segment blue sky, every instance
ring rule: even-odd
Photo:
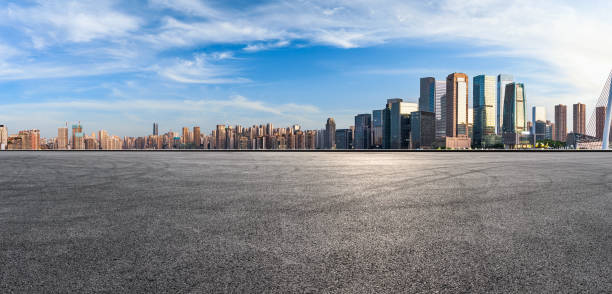
[[[3,1],[0,6],[0,124],[7,124],[11,133],[21,129],[39,128],[44,136],[55,136],[57,127],[80,120],[88,133],[103,129],[117,135],[143,136],[150,133],[152,121],[159,122],[161,131],[196,125],[209,132],[217,123],[250,125],[271,122],[278,126],[297,124],[313,129],[322,128],[327,117],[335,117],[339,127],[352,125],[354,115],[382,108],[387,98],[397,97],[416,102],[420,76],[443,78],[451,72],[464,72],[470,75],[508,73],[526,84],[528,105],[546,106],[548,119],[554,118],[554,104],[570,104],[580,101],[592,107],[612,66],[612,38],[605,38],[612,30],[612,20],[606,15],[612,8],[610,1],[589,1],[585,4],[568,1],[506,1],[484,0],[401,1],[397,0],[255,1],[146,0],[132,1],[96,0],[92,1]]]

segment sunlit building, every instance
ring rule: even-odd
[[[503,134],[502,126],[503,127],[504,106],[505,92],[506,86],[514,81],[513,76],[504,74],[497,75],[497,99],[496,104],[497,108],[496,115],[496,122],[497,134]]]
[[[485,147],[492,144],[494,140],[490,138],[496,134],[496,102],[497,96],[496,77],[494,76],[479,75],[473,78],[473,136],[472,136],[474,145],[481,147]]]
[[[555,105],[555,129],[554,136],[553,140],[558,141],[565,142],[567,137],[567,106],[562,104],[558,104],[560,105]]]

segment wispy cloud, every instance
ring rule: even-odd
[[[237,77],[236,75],[238,71],[230,66],[214,64],[215,63],[210,62],[211,57],[205,54],[199,54],[190,60],[179,59],[172,64],[167,66],[163,66],[157,70],[160,75],[177,82],[195,84],[217,84],[240,83],[250,82],[245,78]],[[213,55],[212,59],[226,59],[230,56],[221,54],[222,55]]]

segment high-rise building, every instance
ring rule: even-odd
[[[422,111],[411,112],[410,133],[410,148],[415,149],[432,148],[435,137],[435,113]]]
[[[21,150],[39,150],[40,148],[40,134],[39,130],[35,129],[36,130],[29,130],[19,131],[18,136],[20,138],[21,144]]]
[[[98,136],[99,144],[98,142],[99,149],[106,150],[111,150],[112,148],[112,141],[108,134],[105,130],[100,130]],[[87,149],[92,149],[93,144],[90,143],[87,147],[90,147]]]
[[[603,139],[604,134],[605,118],[607,106],[601,106],[596,108],[596,137],[599,139]],[[610,136],[609,140],[612,139],[612,132],[610,132]],[[612,126],[611,129],[612,131]]]
[[[392,101],[390,106],[390,117],[389,121],[390,127],[390,149],[406,149],[410,147],[410,114],[413,112],[418,111],[418,104],[414,103],[397,101]]]
[[[71,148],[74,150],[81,150],[85,149],[84,134],[82,130],[82,126],[79,121],[79,123],[78,124],[72,125],[72,137]]]
[[[334,138],[335,142],[335,149],[343,150],[348,149],[352,149],[353,147],[352,136],[353,138],[352,130],[350,129],[337,129],[339,130],[335,130],[335,134]]]
[[[374,110],[372,114],[372,130],[371,134],[372,140],[372,144],[371,144],[373,148],[382,148],[383,142],[383,116],[384,110]]]
[[[463,73],[453,73],[448,76],[446,82],[446,137],[457,137],[468,136],[468,76]]]
[[[226,126],[224,125],[217,125],[216,128],[215,145],[215,149],[226,149]]]
[[[558,104],[560,105],[555,105],[555,138],[552,140],[558,141],[565,142],[567,138],[567,106],[562,104]]]
[[[372,120],[370,114],[358,114],[355,118],[355,128],[353,145],[355,149],[369,149],[371,145],[371,130]]]
[[[573,133],[580,134],[586,134],[586,105],[581,103],[578,103],[573,105]]]
[[[196,126],[194,126],[193,129],[193,143],[196,149],[199,149],[201,144],[201,138],[200,127]]]
[[[58,128],[58,134],[56,140],[56,144],[55,148],[59,150],[64,150],[68,149],[68,141],[69,143],[68,135],[69,131],[68,130],[67,124],[66,123],[66,127],[62,127]]]
[[[8,131],[6,126],[4,125],[0,125],[0,150],[6,150],[8,147]]]
[[[335,122],[333,118],[328,118],[326,124],[325,148],[326,149],[336,149],[336,142],[335,138],[336,132],[336,126]]]
[[[435,81],[435,110],[436,120],[435,124],[436,134],[436,138],[442,138],[446,136],[446,81]]]
[[[526,113],[526,102],[524,84],[514,82],[507,85],[505,89],[503,131],[503,144],[512,148],[520,143],[520,135],[527,130],[527,125],[525,113]]]
[[[502,129],[503,123],[504,109],[504,105],[505,93],[506,85],[513,82],[514,80],[513,76],[504,74],[497,75],[497,104],[496,120],[497,134],[501,135],[503,131]]]
[[[399,98],[395,98],[391,99],[388,99],[387,102],[385,109],[383,111],[383,149],[391,149],[391,108],[392,104],[402,102],[403,100]]]
[[[420,92],[419,103],[418,107],[419,111],[435,112],[436,100],[435,102],[436,94],[436,87],[435,78],[431,77],[420,78]]]
[[[480,75],[473,78],[473,143],[477,146],[486,146],[490,144],[486,143],[492,141],[485,139],[496,134],[496,101],[497,97],[496,78],[495,76]]]
[[[158,127],[158,123],[153,123],[153,135],[157,136],[158,135],[159,135]]]
[[[529,131],[533,140],[536,140],[532,143],[546,139],[546,135],[548,123],[547,124],[545,107],[539,106],[532,106],[532,123]]]

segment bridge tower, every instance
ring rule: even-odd
[[[605,120],[604,127],[604,131],[602,141],[602,149],[604,150],[608,150],[609,148],[610,129],[611,125],[612,111],[612,79],[609,78],[606,87],[609,88],[608,99],[606,110]],[[612,78],[612,71],[610,75]]]

